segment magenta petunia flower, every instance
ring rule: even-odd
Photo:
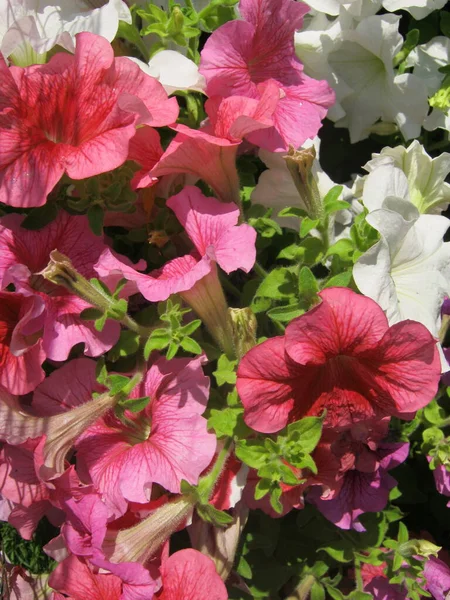
[[[205,181],[223,202],[240,202],[239,176],[236,167],[236,159],[238,148],[244,138],[248,139],[253,132],[272,127],[274,111],[280,99],[279,88],[272,82],[259,85],[260,99],[233,96],[228,98],[212,97],[205,103],[205,109],[209,118],[206,124],[199,130],[191,129],[183,124],[174,127],[178,133],[154,167],[150,171],[150,177],[159,177],[176,173],[188,173]],[[139,162],[144,165],[144,159],[150,166],[157,155],[158,148],[156,139],[147,141],[148,149]],[[152,182],[144,178],[144,171],[139,175],[142,180],[139,186],[147,185]],[[154,134],[149,134],[153,139]]]
[[[425,589],[430,592],[435,600],[446,600],[450,591],[450,567],[440,559],[433,556],[430,556],[427,561],[424,568],[424,576],[426,580]]]
[[[359,442],[352,450],[349,443],[347,458],[348,462],[348,454],[354,454],[354,465],[344,473],[341,489],[337,495],[330,499],[323,499],[313,490],[308,499],[313,502],[326,518],[342,529],[354,529],[358,531],[366,531],[358,519],[360,515],[367,512],[378,512],[384,509],[388,501],[390,491],[398,482],[387,472],[406,460],[409,450],[409,443],[379,443],[375,451]]]
[[[94,328],[94,323],[80,319],[80,312],[92,305],[69,292],[66,288],[52,284],[43,278],[40,273],[48,264],[51,251],[56,249],[70,258],[76,270],[87,279],[97,276],[93,266],[106,246],[101,238],[92,234],[86,216],[71,216],[62,210],[53,222],[37,231],[28,230],[21,227],[23,216],[15,214],[6,216],[0,219],[0,287],[3,289],[13,282],[16,290],[38,302],[43,303],[42,328],[42,348],[48,358],[59,361],[66,360],[72,347],[82,341],[85,346],[85,353],[90,356],[98,356],[110,348],[117,341],[120,331],[119,322],[108,321],[101,333]]]
[[[45,374],[41,366],[46,357],[40,337],[43,321],[42,317],[44,309],[44,304],[40,298],[35,298],[12,292],[0,292],[0,385],[11,393],[21,395],[32,391],[44,379]]]
[[[259,99],[261,84],[271,81],[277,85],[281,97],[273,116],[273,127],[251,134],[248,139],[259,146],[271,151],[284,151],[291,145],[297,147],[316,135],[329,108],[334,102],[334,93],[326,81],[317,81],[306,76],[303,72],[303,66],[296,56],[294,49],[294,32],[302,27],[304,14],[310,9],[306,5],[289,0],[240,0],[239,10],[243,20],[235,20],[224,24],[211,35],[201,53],[200,71],[207,80],[207,95],[226,97],[236,95]]]
[[[125,513],[129,501],[145,504],[149,501],[153,483],[158,483],[170,492],[180,492],[181,481],[185,480],[192,484],[196,484],[201,473],[210,463],[216,449],[216,437],[207,431],[207,421],[201,416],[206,407],[209,390],[209,380],[204,374],[202,368],[203,358],[191,359],[158,360],[148,371],[143,381],[133,392],[131,397],[150,396],[152,400],[144,410],[136,415],[128,414],[129,427],[110,414],[92,424],[76,443],[78,460],[82,468],[88,470],[95,487],[112,513],[117,517]]]
[[[126,58],[114,58],[112,47],[103,37],[86,32],[77,35],[75,56],[59,52],[48,63],[25,68],[8,67],[0,56],[0,202],[19,207],[41,206],[64,172],[74,179],[82,179],[115,169],[127,160],[130,139],[134,136],[137,124],[161,126],[175,122],[178,115],[177,99],[169,99],[162,85],[155,79],[143,73],[138,66]]]
[[[440,375],[440,362],[435,340],[424,326],[413,321],[403,321],[390,327],[382,310],[375,302],[346,288],[327,288],[320,293],[321,303],[289,324],[285,336],[272,338],[255,347],[243,357],[238,369],[237,388],[244,405],[246,423],[255,430],[268,433],[274,432],[306,415],[320,415],[326,409],[325,427],[346,428],[355,422],[388,416],[408,417],[431,401],[437,391]]]

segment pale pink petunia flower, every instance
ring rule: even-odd
[[[303,66],[296,56],[294,48],[294,32],[302,27],[304,14],[309,10],[308,5],[292,0],[240,0],[239,9],[243,20],[234,20],[226,23],[213,32],[201,53],[200,71],[207,81],[206,93],[211,96],[227,97],[237,95],[256,99],[260,97],[261,85],[270,81],[276,84],[281,98],[272,117],[274,122],[271,128],[253,133],[248,137],[250,141],[267,150],[274,151],[286,151],[289,145],[297,147],[316,135],[329,108],[334,102],[334,92],[325,81],[317,81],[306,76],[303,72]]]
[[[324,425],[328,427],[346,428],[357,422],[388,416],[410,418],[415,411],[429,403],[436,393],[440,376],[440,361],[434,338],[424,326],[414,321],[403,321],[390,327],[382,310],[374,301],[345,288],[328,288],[319,293],[321,303],[289,324],[285,336],[272,338],[253,348],[242,359],[238,369],[237,388],[245,409],[244,417],[247,424],[258,431],[269,433],[280,430],[288,423],[296,421],[306,415],[319,415],[326,410]]]
[[[83,179],[115,169],[127,160],[130,140],[135,134],[137,124],[160,126],[174,123],[178,115],[177,99],[169,99],[162,85],[155,79],[143,73],[138,66],[124,57],[115,58],[111,44],[100,36],[84,32],[77,35],[75,56],[58,52],[48,63],[25,68],[8,67],[1,56],[0,65],[0,202],[18,207],[40,206],[45,204],[48,195],[65,173],[73,179]]]

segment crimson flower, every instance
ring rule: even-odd
[[[285,336],[272,338],[255,347],[243,357],[238,369],[237,389],[244,405],[246,423],[255,430],[267,433],[275,432],[306,415],[320,415],[326,410],[324,427],[345,428],[356,422],[387,416],[408,417],[431,401],[437,391],[441,367],[435,340],[424,326],[408,319],[390,327],[382,310],[375,302],[346,288],[327,288],[320,293],[321,303],[289,324]]]

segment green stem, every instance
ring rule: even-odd
[[[267,271],[257,262],[256,261],[253,267],[253,270],[263,279],[268,275],[268,271]]]
[[[198,486],[199,490],[201,490],[201,494],[205,501],[209,500],[209,499],[220,476],[222,472],[231,450],[232,442],[232,438],[227,438],[222,449],[219,453],[213,467],[209,473],[200,479]]]
[[[356,585],[356,589],[361,592],[364,591],[364,584],[361,571],[361,561],[355,557],[354,564],[355,579]]]

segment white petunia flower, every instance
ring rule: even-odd
[[[424,128],[428,131],[432,131],[436,129],[442,129],[447,131],[449,140],[450,140],[450,112],[448,109],[445,111],[438,108],[434,108],[424,121]]]
[[[29,46],[36,54],[44,54],[58,44],[73,53],[75,48],[75,35],[80,32],[87,31],[100,35],[110,41],[116,36],[120,19],[131,24],[131,16],[128,6],[121,0],[55,0],[47,2],[40,0],[0,0],[0,50],[5,58],[18,51],[25,52]]]
[[[428,110],[427,91],[423,82],[412,74],[396,75],[393,66],[393,59],[403,44],[403,37],[398,33],[399,16],[393,15],[370,16],[358,24],[355,30],[346,30],[343,35],[344,40],[336,51],[329,53],[328,61],[338,85],[334,87],[337,97],[347,115],[336,125],[349,128],[351,141],[356,142],[368,136],[371,128],[380,117],[385,122],[397,124],[406,139],[417,137]],[[352,90],[349,94],[346,89],[343,97],[341,91],[343,84]]]
[[[206,85],[205,78],[199,73],[198,66],[191,60],[179,52],[172,50],[162,50],[154,55],[147,64],[140,60],[133,57],[127,57],[137,64],[144,72],[160,81],[168,95],[178,90],[188,90],[204,92]]]
[[[368,223],[380,233],[380,240],[358,259],[353,269],[353,277],[360,291],[377,302],[385,311],[390,324],[409,319],[418,321],[425,325],[434,336],[438,336],[441,320],[440,312],[443,300],[450,292],[450,243],[443,243],[443,237],[450,224],[446,217],[435,215],[420,215],[417,209],[410,201],[406,178],[402,171],[390,165],[375,170],[368,176],[364,190],[363,202],[370,211],[366,218]],[[390,169],[392,177],[389,183],[386,173],[379,173],[383,169]],[[379,179],[381,186],[376,186]]]
[[[416,206],[420,213],[427,213],[438,214],[447,207],[450,202],[450,185],[444,181],[450,171],[450,154],[445,152],[433,159],[427,154],[424,147],[416,139],[406,148],[399,146],[393,148],[389,147],[383,148],[380,154],[373,154],[372,159],[363,168],[370,172],[377,170],[377,176],[374,180],[374,186],[382,186],[381,180],[384,173],[387,180],[391,178],[392,170],[386,169],[380,170],[379,167],[390,164],[399,169],[405,174],[406,178],[405,184],[409,190],[410,201]]]
[[[439,68],[450,64],[450,39],[443,36],[437,36],[427,43],[416,47],[409,55],[405,66],[414,68],[414,74],[422,80],[427,87],[429,96],[434,94],[440,87],[446,74],[439,72]]]
[[[383,0],[383,6],[387,11],[392,12],[400,10],[404,10],[408,12],[417,20],[421,20],[436,10],[439,10],[445,6],[447,0]]]

